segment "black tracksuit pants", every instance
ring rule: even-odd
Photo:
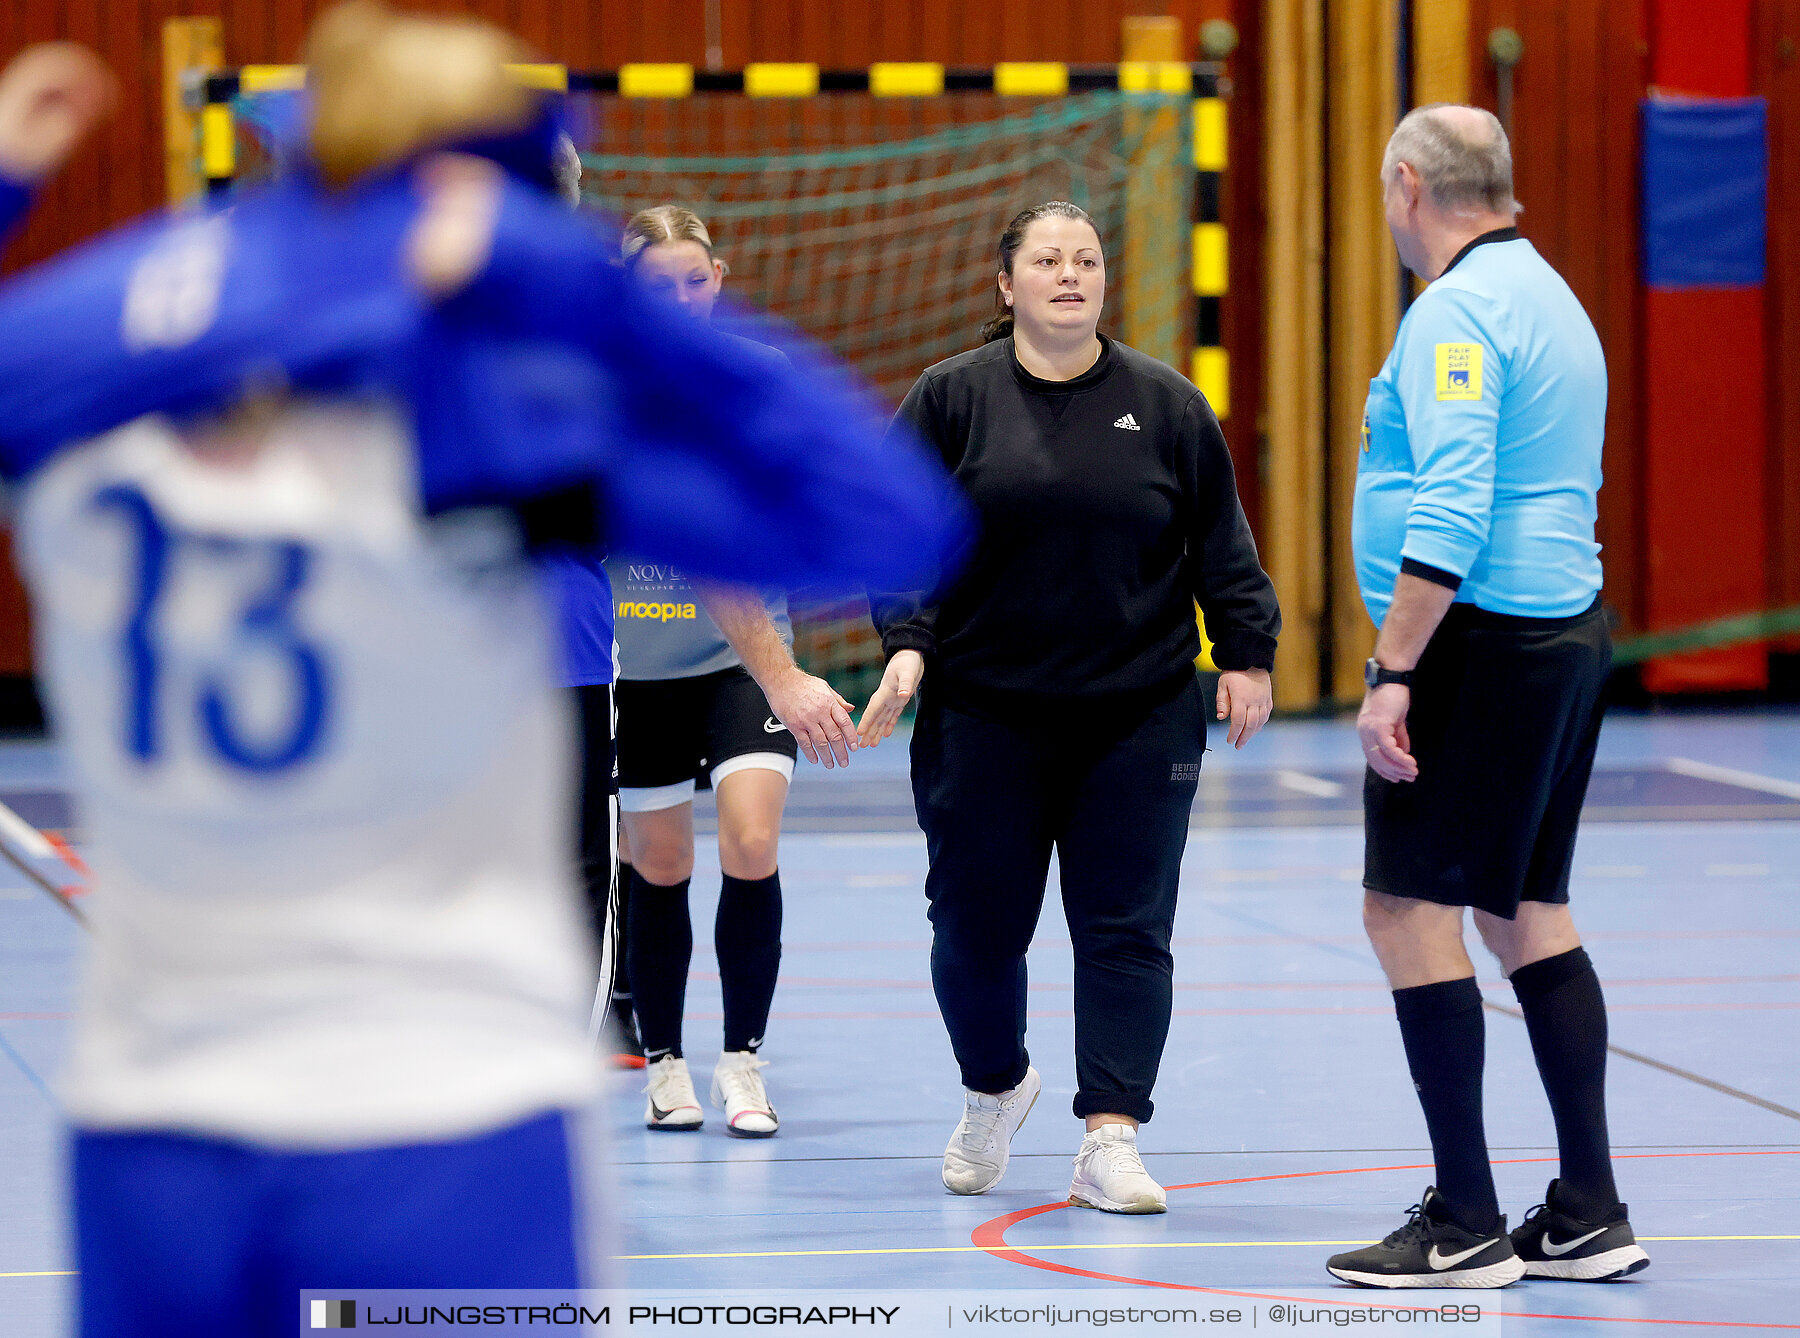
[[[1065,913],[1073,945],[1077,1093],[1075,1115],[1115,1113],[1146,1121],[1172,1011],[1171,939],[1180,867],[1207,731],[1201,688],[1190,678],[1173,695],[1127,707],[1070,703],[1045,712],[1041,703],[977,712],[934,700],[929,682],[923,690],[911,745],[915,809],[928,841],[933,984],[966,1088],[993,1094],[1014,1087],[1026,1072],[1026,953],[1040,915],[1052,849],[1058,854]]]

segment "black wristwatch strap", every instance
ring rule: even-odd
[[[1366,662],[1364,676],[1366,687],[1371,689],[1382,685],[1395,684],[1410,686],[1413,671],[1390,670],[1381,665],[1371,656]]]

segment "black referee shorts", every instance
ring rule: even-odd
[[[1579,818],[1593,765],[1612,650],[1599,599],[1584,614],[1558,619],[1521,618],[1491,613],[1466,604],[1453,605],[1416,666],[1407,726],[1420,777],[1412,782],[1389,783],[1370,770],[1365,774],[1365,888],[1451,906],[1471,906],[1511,920],[1522,901],[1566,903]]]

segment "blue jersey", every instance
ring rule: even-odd
[[[565,682],[572,687],[608,684],[615,680],[614,600],[609,575],[600,557],[591,553],[559,552],[546,555],[543,565],[552,600],[558,612],[561,635],[561,664]]]
[[[16,486],[20,556],[34,599],[44,683],[80,790],[96,931],[63,1091],[66,1110],[84,1128],[183,1130],[277,1147],[325,1149],[464,1139],[585,1098],[596,1076],[584,1025],[595,978],[566,846],[573,736],[541,579],[528,552],[593,553],[609,539],[735,581],[902,581],[955,545],[964,524],[945,477],[918,452],[884,445],[885,415],[802,349],[778,369],[644,298],[568,211],[522,187],[503,198],[490,265],[459,299],[434,308],[412,296],[400,258],[418,202],[405,180],[329,197],[299,178],[223,209],[156,220],[108,237],[0,287],[0,468]]]
[[[1445,585],[1460,580],[1457,599],[1493,612],[1526,617],[1570,617],[1591,605],[1603,581],[1595,530],[1607,393],[1604,357],[1594,328],[1568,285],[1528,242],[1509,229],[1475,245],[1419,296],[1400,325],[1393,349],[1371,387],[1365,411],[1353,516],[1353,548],[1363,601],[1378,626],[1385,616],[1403,562],[1418,564]]]
[[[757,339],[788,354],[781,364],[661,306],[618,271],[600,237],[558,203],[523,185],[506,188],[488,268],[457,298],[432,308],[413,294],[399,257],[419,203],[408,179],[380,181],[349,196],[329,195],[300,175],[221,211],[169,216],[117,232],[18,278],[0,292],[0,472],[17,479],[61,448],[152,412],[195,415],[233,403],[260,385],[305,394],[391,393],[409,408],[424,510],[559,500],[564,542],[574,548],[616,547],[730,581],[895,588],[963,550],[970,523],[943,470],[912,442],[884,442],[885,412],[844,373],[790,337],[762,329]]]

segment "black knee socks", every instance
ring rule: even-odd
[[[729,1051],[756,1051],[764,1038],[779,967],[782,906],[779,872],[760,880],[747,880],[724,876],[715,922],[715,947],[719,963],[724,1016],[724,1050]]]
[[[1426,1120],[1436,1166],[1436,1185],[1456,1223],[1477,1233],[1492,1229],[1498,1217],[1498,1203],[1486,1146],[1482,1107],[1482,1082],[1485,1053],[1485,1035],[1481,993],[1474,977],[1394,990],[1393,996],[1410,1070]]]
[[[653,1063],[669,1054],[680,1058],[686,983],[692,954],[693,940],[688,904],[689,880],[670,886],[651,884],[633,868],[628,899],[630,917],[625,940],[634,1009],[646,1060]]]
[[[626,956],[641,1044],[649,1061],[682,1054],[682,1022],[694,939],[688,905],[689,881],[666,887],[649,883],[634,868],[630,880]],[[779,967],[782,906],[778,873],[760,881],[724,877],[714,927],[724,1007],[724,1050],[756,1050],[764,1037]]]
[[[1585,1221],[1597,1221],[1619,1202],[1611,1165],[1604,1095],[1608,1028],[1601,985],[1584,948],[1577,949],[1518,968],[1509,978],[1522,1011],[1555,1124],[1561,1161],[1557,1207]]]

